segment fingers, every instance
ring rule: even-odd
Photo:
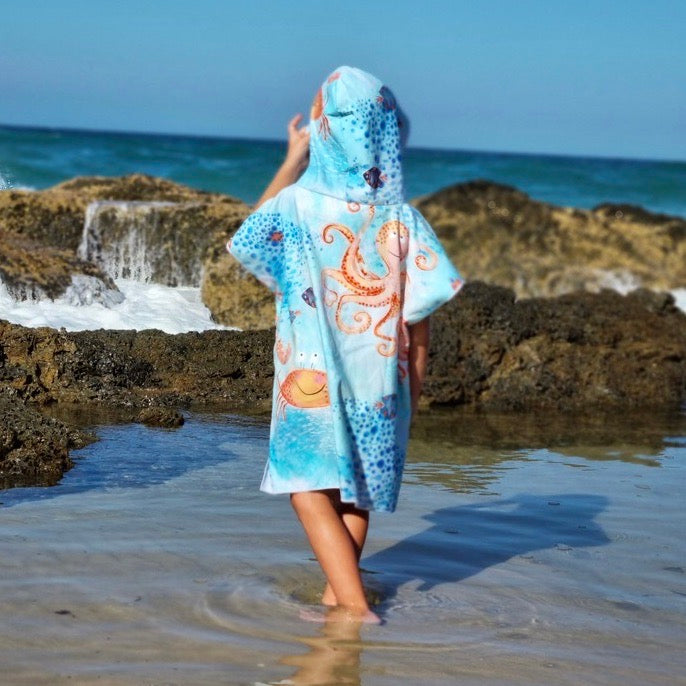
[[[289,133],[295,133],[299,124],[302,120],[303,116],[300,112],[289,120],[288,127]]]

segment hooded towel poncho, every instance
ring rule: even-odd
[[[310,163],[302,177],[252,213],[227,243],[227,250],[276,295],[275,369],[269,451],[260,489],[271,494],[332,488],[340,489],[341,499],[364,509],[392,512],[396,509],[407,446],[411,408],[408,365],[409,349],[408,325],[422,320],[455,295],[465,282],[449,259],[432,229],[417,210],[405,203],[401,160],[408,124],[389,89],[369,73],[350,67],[340,67],[325,80],[314,99],[310,123]]]

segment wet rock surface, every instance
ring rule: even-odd
[[[226,241],[250,210],[244,202],[227,195],[199,190],[161,178],[142,174],[131,174],[120,177],[77,177],[43,191],[27,191],[9,190],[0,192],[0,232],[33,240],[35,245],[45,246],[46,254],[52,255],[48,248],[61,250],[62,260],[71,259],[97,266],[112,278],[133,278],[172,286],[185,285],[200,286],[208,247],[221,241]]]
[[[100,265],[114,278],[125,278],[171,286],[199,286],[203,280],[203,272],[209,246],[221,241],[225,242],[250,211],[244,203],[217,201],[164,202],[156,201],[97,201],[87,206],[82,242],[78,250],[79,255]]]
[[[3,388],[0,392],[0,415],[2,419],[0,426],[0,489],[19,486],[53,486],[74,463],[68,452],[73,449],[81,448],[97,439],[96,435],[91,432],[68,425],[58,419],[45,416],[36,409],[26,405],[7,389]]]
[[[183,425],[184,421],[183,415],[177,410],[172,408],[158,407],[149,407],[141,410],[136,417],[136,421],[144,424],[148,426],[154,426],[170,428],[175,428]]]
[[[82,260],[69,251],[43,245],[24,235],[0,231],[0,277],[10,295],[16,300],[56,298],[67,294],[70,300],[81,304],[79,284],[87,285],[95,301],[105,304],[120,301],[122,296],[112,278],[95,264]]]
[[[504,411],[523,411],[545,408],[563,411],[567,410],[678,407],[686,400],[686,314],[676,308],[672,295],[640,289],[624,296],[612,290],[604,290],[599,293],[578,292],[551,298],[516,299],[512,290],[475,281],[466,284],[460,294],[432,316],[430,358],[425,390],[427,401],[435,405],[472,405],[484,409]]]
[[[237,331],[211,330],[178,334],[168,334],[157,329],[135,330],[94,330],[71,332],[44,327],[30,328],[0,320],[0,384],[13,390],[19,397],[39,406],[52,403],[95,403],[140,410],[152,406],[171,408],[216,403],[229,407],[253,406],[268,399],[271,391],[273,331]]]

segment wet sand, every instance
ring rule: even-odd
[[[84,456],[56,488],[0,491],[2,529],[0,647],[4,684],[226,684],[285,683],[304,684],[480,684],[685,684],[686,590],[683,491],[686,473],[686,416],[585,418],[430,416],[414,427],[399,509],[395,514],[374,514],[362,564],[369,594],[386,623],[377,627],[301,621],[300,609],[315,609],[324,582],[286,497],[257,492],[267,448],[268,427],[263,420],[192,412],[181,429],[153,429],[140,425],[102,425],[96,429],[102,440],[73,454]]]

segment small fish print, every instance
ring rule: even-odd
[[[291,323],[292,323],[299,314],[301,314],[301,310],[297,310],[289,309],[289,319]]]
[[[396,417],[397,409],[397,395],[396,393],[383,396],[381,400],[375,403],[375,407],[380,410],[382,416],[387,419],[391,419]]]
[[[363,173],[363,178],[371,188],[376,189],[384,187],[384,182],[387,181],[387,176],[381,172],[381,170],[377,167],[372,167]]]
[[[316,301],[313,289],[313,287],[308,287],[302,294],[303,300],[310,306],[314,308],[316,307]]]

